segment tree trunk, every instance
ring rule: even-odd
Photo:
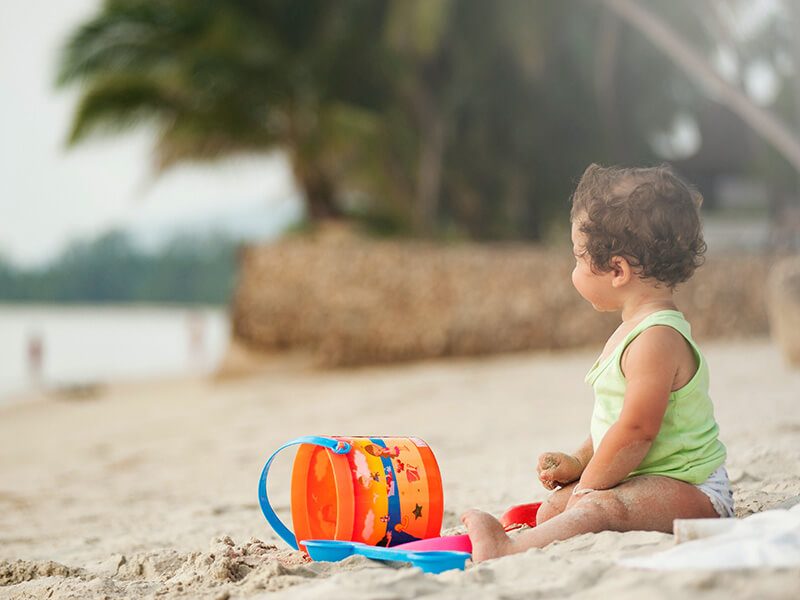
[[[606,125],[607,137],[613,156],[621,156],[624,146],[620,139],[620,131],[617,119],[616,100],[616,70],[619,40],[620,20],[616,15],[605,10],[601,20],[601,31],[598,51],[595,57],[595,88],[598,96],[600,112]]]
[[[631,0],[604,0],[606,6],[636,29],[675,63],[689,76],[695,79],[708,94],[727,106],[761,137],[777,149],[780,154],[800,173],[800,139],[792,133],[791,129],[770,113],[756,104],[740,90],[730,84],[716,72],[708,61],[687,42],[647,9]]]
[[[797,29],[794,29],[796,33],[792,36],[792,52],[794,75],[792,78],[795,113],[794,123],[797,130],[800,131],[800,76],[797,71],[800,71],[800,38],[797,34]],[[790,19],[794,27],[800,27],[800,6],[795,2],[789,2],[786,7],[790,14]],[[796,194],[800,197],[800,170],[798,170],[796,182]]]
[[[336,201],[337,189],[332,177],[319,165],[311,164],[295,155],[292,159],[292,165],[296,180],[302,189],[308,219],[313,222],[331,219],[341,218],[343,214]]]
[[[413,212],[414,226],[417,233],[428,237],[436,230],[436,221],[439,209],[439,197],[441,192],[443,163],[446,130],[444,117],[438,105],[433,83],[435,67],[428,64],[420,67],[422,74],[409,89],[406,96],[408,104],[414,117],[415,126],[419,132],[419,149],[416,179],[415,204]]]
[[[443,120],[434,109],[423,115],[423,126],[421,132],[417,196],[416,219],[417,230],[424,235],[431,235],[434,231],[438,211],[439,197],[441,190],[442,166],[444,147],[445,129]]]

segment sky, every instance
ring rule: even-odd
[[[78,97],[77,89],[56,90],[54,86],[58,52],[69,32],[99,9],[101,0],[4,0],[0,5],[0,176],[0,257],[28,266],[42,264],[55,257],[72,240],[91,237],[115,228],[153,235],[209,222],[247,223],[250,236],[272,237],[301,214],[299,198],[285,157],[279,153],[179,167],[155,179],[150,168],[151,131],[137,130],[117,137],[99,138],[66,151],[64,142]]]

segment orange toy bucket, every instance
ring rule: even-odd
[[[389,546],[439,536],[443,517],[443,496],[441,475],[433,453],[425,442],[416,437],[333,437],[305,436],[283,445],[268,460],[262,472],[259,484],[259,502],[264,516],[279,536],[297,550],[301,540],[324,539],[362,542],[370,545]],[[292,470],[291,493],[291,511],[295,533],[288,529],[276,515],[269,502],[266,483],[270,465],[280,451],[292,445],[299,445]]]

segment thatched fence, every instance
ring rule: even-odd
[[[573,289],[570,277],[573,261],[569,248],[554,250],[525,245],[487,245],[470,243],[439,245],[417,242],[374,241],[348,235],[327,235],[315,237],[291,238],[272,244],[246,248],[241,255],[240,280],[232,306],[234,341],[254,350],[309,350],[321,366],[340,366],[395,362],[428,358],[588,346],[599,347],[618,323],[618,316],[597,314]],[[764,294],[766,276],[763,257],[714,257],[678,292],[678,302],[693,325],[695,336],[701,339],[763,335],[769,332]]]

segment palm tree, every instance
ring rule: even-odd
[[[647,139],[655,130],[667,128],[676,111],[699,104],[699,92],[685,79],[686,72],[717,87],[722,98],[799,166],[798,144],[772,117],[714,74],[703,54],[715,41],[697,18],[677,35],[665,17],[682,17],[691,0],[660,5],[658,15],[628,0],[609,0],[598,4],[575,0],[509,0],[497,3],[475,0],[106,0],[100,13],[73,33],[64,50],[58,82],[82,87],[69,141],[74,145],[96,131],[123,129],[149,123],[156,128],[154,163],[157,174],[180,161],[217,158],[234,152],[282,150],[288,154],[311,219],[331,218],[360,205],[420,234],[436,234],[448,229],[477,238],[542,237],[551,219],[562,216],[574,175],[589,161],[657,161]],[[617,25],[621,20],[633,24],[643,37]]]
[[[310,219],[340,216],[338,173],[356,132],[373,127],[369,110],[380,102],[383,87],[377,33],[384,9],[379,2],[351,0],[334,3],[323,0],[156,0],[107,0],[99,14],[73,32],[65,47],[57,81],[62,85],[81,85],[82,92],[67,143],[73,146],[99,130],[116,131],[149,122],[156,127],[157,138],[154,150],[155,172],[159,173],[181,161],[211,159],[237,152],[267,151],[279,148],[287,150],[297,180],[304,193]]]
[[[158,173],[183,160],[211,159],[234,152],[284,149],[288,154],[312,219],[340,215],[343,192],[362,191],[368,206],[382,210],[421,234],[437,233],[445,222],[463,223],[470,234],[490,238],[510,226],[517,235],[540,236],[549,205],[557,204],[569,185],[568,173],[589,157],[585,143],[576,141],[565,154],[574,158],[566,161],[534,147],[548,142],[550,125],[537,118],[536,104],[550,85],[542,72],[531,78],[529,58],[544,51],[559,28],[542,25],[565,17],[569,13],[546,2],[485,3],[479,0],[107,0],[101,12],[72,35],[62,57],[59,82],[81,86],[82,94],[68,142],[77,144],[95,131],[124,129],[148,122],[156,126],[155,168]],[[561,110],[549,120],[554,124],[584,122],[578,102],[567,105],[558,101],[540,110]],[[508,43],[506,29],[516,27],[517,46]],[[563,180],[552,192],[548,181]],[[535,187],[529,183],[538,168]]]

